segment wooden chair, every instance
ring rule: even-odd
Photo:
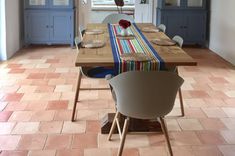
[[[128,129],[130,118],[144,119],[148,119],[152,120],[157,119],[161,122],[161,127],[165,136],[170,155],[173,155],[170,142],[167,128],[165,123],[164,118],[173,108],[177,92],[184,81],[181,77],[176,74],[172,72],[161,71],[157,72],[150,72],[137,71],[133,72],[126,72],[119,75],[115,77],[110,79],[109,82],[115,92],[117,100],[116,103],[116,112],[114,120],[111,127],[108,139],[110,142],[113,132],[117,126],[121,141],[118,152],[118,156],[121,156],[122,154]],[[122,131],[119,122],[119,118],[120,114],[126,116],[124,123],[123,129]]]
[[[79,94],[80,90],[108,90],[111,88],[80,88],[81,84],[82,76],[89,77],[87,78],[100,79],[104,79],[106,75],[112,75],[114,74],[114,70],[112,68],[98,67],[80,67],[79,70],[78,76],[77,87],[75,95],[74,104],[73,108],[71,121],[75,121],[76,108],[79,97]],[[83,38],[83,37],[80,27],[79,29],[79,34],[75,39],[75,44],[78,54]]]

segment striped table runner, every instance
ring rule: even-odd
[[[122,73],[122,72],[139,70],[140,71],[146,71],[159,70],[164,67],[164,62],[162,59],[151,45],[149,42],[139,29],[136,24],[132,24],[132,26],[127,29],[129,33],[129,34],[133,34],[135,37],[135,39],[129,40],[121,40],[117,38],[117,35],[121,33],[122,28],[119,25],[115,24],[108,24],[108,28],[109,32],[111,45],[115,64],[115,70],[116,74]],[[154,58],[150,61],[126,61],[122,60],[120,56],[123,54],[127,54],[128,53],[142,53],[151,58]]]

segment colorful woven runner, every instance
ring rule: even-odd
[[[119,25],[115,24],[108,24],[110,39],[112,49],[115,65],[115,70],[116,74],[117,74],[128,71],[137,71],[135,70],[142,71],[148,71],[159,70],[164,66],[164,62],[146,38],[139,29],[136,24],[132,24],[132,26],[127,29],[129,33],[129,34],[133,34],[135,37],[135,39],[129,40],[121,40],[117,38],[117,35],[121,33],[122,28]],[[147,61],[126,61],[122,60],[121,55],[123,54],[127,54],[130,53],[142,53],[151,58],[153,58],[151,60]]]

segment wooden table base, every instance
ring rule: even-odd
[[[129,128],[128,132],[162,132],[161,126],[159,122],[156,120],[144,120],[131,118],[130,121]],[[101,124],[101,133],[104,134],[108,134],[110,130],[115,114],[113,113],[109,113],[102,119]],[[120,125],[123,126],[124,122],[124,117],[121,117],[120,120]],[[117,129],[116,129],[115,133],[118,133]]]

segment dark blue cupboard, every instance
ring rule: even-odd
[[[24,11],[25,21],[25,43],[28,44],[69,44],[73,47],[74,39],[74,16],[75,12],[73,0],[25,0],[25,7]]]
[[[161,24],[165,24],[167,28],[166,30],[166,34],[171,37],[178,35],[182,36],[184,39],[184,43],[187,44],[197,44],[204,45],[206,44],[207,22],[207,0],[158,0],[157,13],[157,25]]]

